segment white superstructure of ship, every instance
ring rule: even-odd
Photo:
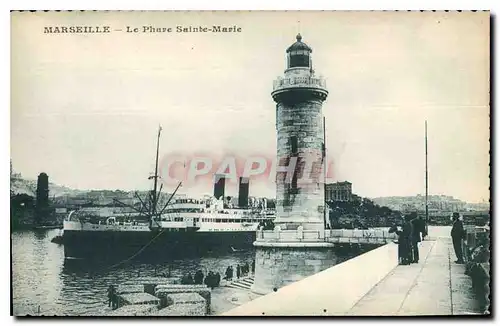
[[[184,232],[188,231],[201,232],[232,232],[239,231],[248,232],[257,231],[259,226],[266,222],[274,219],[275,213],[274,209],[267,209],[266,207],[234,208],[224,204],[224,200],[212,197],[207,199],[181,198],[173,200],[161,215],[149,221],[145,220],[139,213],[118,213],[105,217],[101,217],[97,214],[84,210],[70,212],[64,223],[64,231],[86,231],[97,232],[101,231],[132,232],[149,232],[156,228],[165,232]]]

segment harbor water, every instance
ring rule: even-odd
[[[137,259],[115,266],[116,262],[98,260],[76,259],[65,259],[63,245],[52,243],[51,239],[59,234],[59,230],[25,230],[11,232],[12,252],[12,307],[14,316],[36,315],[53,316],[90,316],[103,315],[107,310],[107,289],[110,284],[119,284],[139,276],[181,276],[201,270],[206,276],[209,271],[218,272],[224,277],[226,268],[230,265],[236,270],[236,265],[251,264],[255,257],[255,252],[253,248],[241,251],[229,252],[207,252],[200,256],[176,256],[169,259],[160,259],[156,261]],[[337,253],[337,262],[341,262],[360,254],[360,252],[350,252],[342,254]]]
[[[107,305],[107,289],[110,284],[118,284],[138,276],[145,276],[166,275],[170,272],[172,276],[181,276],[188,273],[194,274],[197,270],[202,270],[205,276],[209,271],[218,272],[223,276],[228,265],[232,265],[234,269],[237,264],[251,263],[254,258],[254,249],[223,254],[219,253],[208,253],[201,257],[187,257],[174,259],[157,263],[134,261],[109,269],[110,262],[64,259],[64,246],[50,242],[52,238],[59,234],[59,230],[28,230],[26,231],[14,231],[11,236],[12,246],[12,280],[13,312],[14,316],[33,315],[101,315]]]

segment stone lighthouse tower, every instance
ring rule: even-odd
[[[323,170],[325,155],[324,134],[322,106],[328,95],[325,82],[322,78],[315,76],[311,57],[312,49],[303,42],[300,33],[295,42],[286,50],[287,66],[283,76],[274,81],[272,96],[276,104],[277,156],[276,194],[277,198],[275,226],[274,230],[259,229],[256,240],[255,279],[252,291],[261,294],[277,291],[283,286],[316,273],[337,263],[332,251],[333,244],[325,241],[324,214],[324,185]]]
[[[280,77],[274,82],[272,96],[276,103],[277,155],[279,166],[277,173],[277,214],[275,223],[280,225],[282,229],[297,229],[300,225],[305,230],[317,230],[324,229],[324,179],[322,179],[324,154],[324,141],[322,104],[328,95],[324,79],[315,77],[311,57],[312,49],[306,44],[302,42],[302,36],[298,34],[295,42],[286,50],[287,58],[287,68],[284,74],[284,78]]]

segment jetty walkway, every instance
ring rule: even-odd
[[[291,316],[295,315],[310,316],[324,316],[328,315],[345,316],[406,316],[455,315],[480,314],[479,307],[471,289],[472,285],[471,278],[465,274],[465,265],[457,264],[451,240],[449,227],[434,227],[428,231],[431,237],[422,242],[420,248],[420,260],[418,264],[404,265],[397,265],[397,244],[390,243],[297,282],[293,283],[267,295],[255,299],[223,314],[228,316],[232,315],[247,316]]]

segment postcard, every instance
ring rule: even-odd
[[[484,11],[56,11],[12,11],[11,16],[11,168],[10,175],[12,316],[202,316],[383,316],[490,315],[490,12]]]

